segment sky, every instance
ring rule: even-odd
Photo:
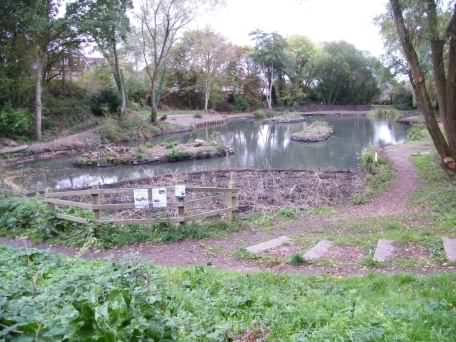
[[[375,17],[385,11],[387,0],[253,0],[225,0],[225,6],[200,16],[194,25],[199,28],[209,26],[226,37],[232,42],[241,45],[252,45],[248,34],[257,29],[269,32],[277,32],[285,36],[296,34],[304,35],[317,43],[328,41],[343,40],[353,44],[359,49],[367,51],[376,56],[380,57],[383,52],[383,43],[378,28],[373,22]]]

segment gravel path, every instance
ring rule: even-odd
[[[248,230],[232,234],[229,238],[216,240],[188,241],[166,245],[156,245],[148,244],[107,251],[86,253],[83,258],[92,259],[115,260],[133,259],[148,262],[163,266],[176,266],[185,267],[201,265],[208,265],[230,271],[253,272],[268,270],[268,267],[253,265],[236,259],[233,254],[242,248],[285,235],[293,238],[307,233],[322,233],[322,227],[329,224],[339,223],[349,219],[392,216],[404,214],[411,211],[408,205],[410,197],[418,188],[418,177],[415,167],[410,159],[411,155],[417,152],[428,151],[432,147],[423,145],[398,145],[385,148],[385,154],[391,161],[396,172],[393,183],[388,191],[368,204],[360,206],[350,206],[338,209],[337,214],[329,217],[312,217],[278,227],[275,227],[273,232]],[[360,275],[369,273],[368,269],[360,270],[333,268],[301,267],[298,272],[311,275],[331,274],[338,275]],[[66,248],[42,245],[33,247],[66,255],[77,255],[78,251]],[[13,241],[6,239],[0,239],[0,244],[18,247],[32,247],[29,241]],[[296,269],[286,266],[274,268],[274,272],[296,273]]]

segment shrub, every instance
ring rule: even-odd
[[[407,137],[408,141],[415,142],[421,141],[425,140],[429,138],[429,134],[426,128],[422,127],[414,126],[409,131]]]
[[[402,117],[402,113],[395,109],[391,108],[392,109],[377,109],[373,110],[368,113],[368,116],[373,119],[384,120],[396,121]]]
[[[33,114],[26,110],[14,109],[9,106],[7,106],[0,110],[0,136],[7,136],[11,137],[20,136],[24,136],[29,135],[33,125]]]
[[[203,117],[204,116],[200,113],[197,113],[192,116],[197,119],[202,119]]]
[[[299,266],[305,265],[306,264],[306,260],[303,257],[303,256],[297,254],[297,255],[292,256],[289,261],[289,264],[296,267]]]
[[[93,114],[97,116],[104,116],[109,113],[118,113],[121,103],[120,97],[115,90],[108,88],[102,90],[98,93],[92,96],[90,100],[90,106]]]
[[[171,162],[175,162],[187,160],[191,158],[190,154],[186,152],[182,151],[175,147],[172,147],[170,152],[168,155],[168,161]]]
[[[385,191],[393,179],[394,172],[392,167],[388,161],[382,158],[382,156],[378,154],[376,160],[375,154],[375,150],[368,149],[363,152],[361,158],[361,167],[366,173],[366,188],[364,192],[353,197],[353,203],[357,205],[365,204],[366,203],[377,195]]]
[[[21,235],[20,231],[31,230],[32,232],[32,237],[38,238],[39,240],[43,240],[55,235],[56,235],[58,228],[56,224],[55,216],[48,206],[38,201],[19,198],[17,199],[5,199],[0,201],[0,229],[6,230],[9,233],[15,233],[12,235]]]
[[[247,112],[250,106],[248,99],[243,96],[240,96],[238,95],[234,97],[233,111],[236,112]]]
[[[147,140],[159,134],[162,130],[158,126],[151,124],[147,117],[140,112],[132,112],[120,119],[110,117],[106,118],[99,131],[103,141],[115,143],[141,141]]]

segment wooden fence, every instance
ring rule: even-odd
[[[170,199],[165,208],[156,209],[151,207],[138,209],[133,199],[135,190],[147,190],[149,195],[156,187],[145,186],[140,188],[100,189],[46,193],[43,200],[57,210],[57,218],[86,225],[91,222],[101,224],[154,224],[163,223],[184,224],[218,216],[224,216],[226,220],[233,220],[239,208],[239,189],[232,187],[227,188],[205,187],[186,187],[186,197],[177,197],[169,195],[175,187],[166,187],[167,195]],[[69,214],[60,210],[61,207],[72,208],[92,212],[94,219],[87,219],[75,214]]]

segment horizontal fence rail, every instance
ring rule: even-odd
[[[233,220],[239,208],[239,189],[232,187],[227,188],[209,187],[185,187],[185,197],[175,197],[175,186],[145,186],[136,188],[102,189],[96,188],[92,189],[46,193],[43,200],[57,210],[57,218],[81,224],[97,223],[102,224],[135,225],[150,225],[162,223],[181,224],[202,220],[218,216],[224,216],[226,220]],[[138,190],[147,192],[148,202],[153,189],[166,189],[166,206],[161,208],[150,207],[139,208],[134,199],[134,193]],[[62,212],[60,208],[80,210],[90,214],[91,218],[86,218],[74,213]],[[112,215],[107,216],[108,212]]]

